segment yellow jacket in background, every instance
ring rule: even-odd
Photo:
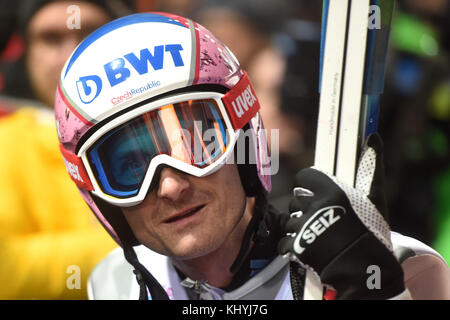
[[[87,299],[87,281],[92,268],[111,250],[117,246],[97,221],[68,175],[58,148],[58,141],[52,111],[34,108],[23,108],[13,114],[0,118],[0,299]]]

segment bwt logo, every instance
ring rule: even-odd
[[[100,77],[96,75],[87,76],[80,77],[76,84],[77,88],[80,99],[83,103],[88,104],[92,102],[100,93],[102,88],[102,82]]]
[[[185,66],[180,53],[183,49],[182,44],[167,44],[167,45],[154,46],[153,54],[146,48],[140,50],[139,58],[133,53],[124,54],[124,58],[117,58],[107,63],[103,66],[105,71],[106,77],[111,87],[113,87],[127,80],[131,74],[130,67],[127,67],[127,61],[139,75],[143,75],[149,73],[149,63],[154,71],[163,69],[165,64],[164,61],[165,53],[169,53],[175,67]],[[75,82],[80,99],[83,103],[88,104],[98,97],[102,89],[102,80],[100,76],[96,75],[82,76]]]

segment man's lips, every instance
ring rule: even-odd
[[[177,213],[164,220],[163,219],[163,223],[170,223],[175,222],[179,220],[184,219],[191,216],[195,214],[206,206],[206,204],[202,204],[202,205],[195,206]]]

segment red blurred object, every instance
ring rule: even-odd
[[[335,300],[337,293],[338,292],[329,289],[325,292],[324,296],[324,300]]]
[[[0,101],[0,118],[2,118],[4,116],[12,113],[12,110],[8,109],[9,108],[4,108],[4,107]]]
[[[1,54],[0,56],[0,60],[4,62],[13,62],[18,60],[22,55],[24,51],[25,46],[23,38],[18,34],[17,33],[13,33],[10,38],[5,48]]]

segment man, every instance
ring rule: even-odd
[[[422,281],[410,292],[409,276],[417,270],[416,266],[433,267],[438,277],[428,284],[443,297],[448,293],[448,286],[433,287],[449,277],[448,265],[431,249],[401,235],[392,235],[382,215],[384,206],[381,194],[381,143],[377,135],[369,139],[358,172],[358,189],[349,188],[325,173],[310,169],[300,172],[290,215],[278,214],[266,201],[270,188],[270,160],[259,110],[260,106],[249,79],[231,52],[205,28],[189,19],[166,13],[142,13],[118,19],[95,31],[75,50],[63,69],[55,100],[55,111],[60,147],[68,171],[86,202],[111,236],[122,246],[100,264],[90,278],[90,296],[96,299],[131,299],[136,298],[169,299],[287,299],[308,297],[312,291],[308,284],[315,272],[338,299],[403,299],[423,297],[423,279],[430,280],[426,273],[419,276]],[[368,285],[368,267],[381,268],[382,278]],[[414,258],[412,267],[404,272],[394,253],[394,249],[406,263]],[[425,253],[429,265],[421,264],[422,258]],[[291,270],[288,258],[293,261]]]
[[[3,116],[0,122],[0,146],[2,153],[0,160],[0,237],[1,241],[0,252],[1,259],[0,268],[0,299],[80,299],[87,298],[85,279],[95,265],[115,244],[89,214],[89,208],[78,197],[78,192],[67,177],[57,146],[57,137],[51,110],[59,74],[67,58],[82,39],[90,32],[118,15],[102,1],[23,1],[17,4],[18,28],[25,41],[25,62],[31,88],[40,105],[21,105],[14,113]],[[68,21],[74,24],[78,20],[79,25],[69,29]],[[20,86],[24,86],[26,80],[21,78]],[[75,20],[76,9],[80,16]]]

